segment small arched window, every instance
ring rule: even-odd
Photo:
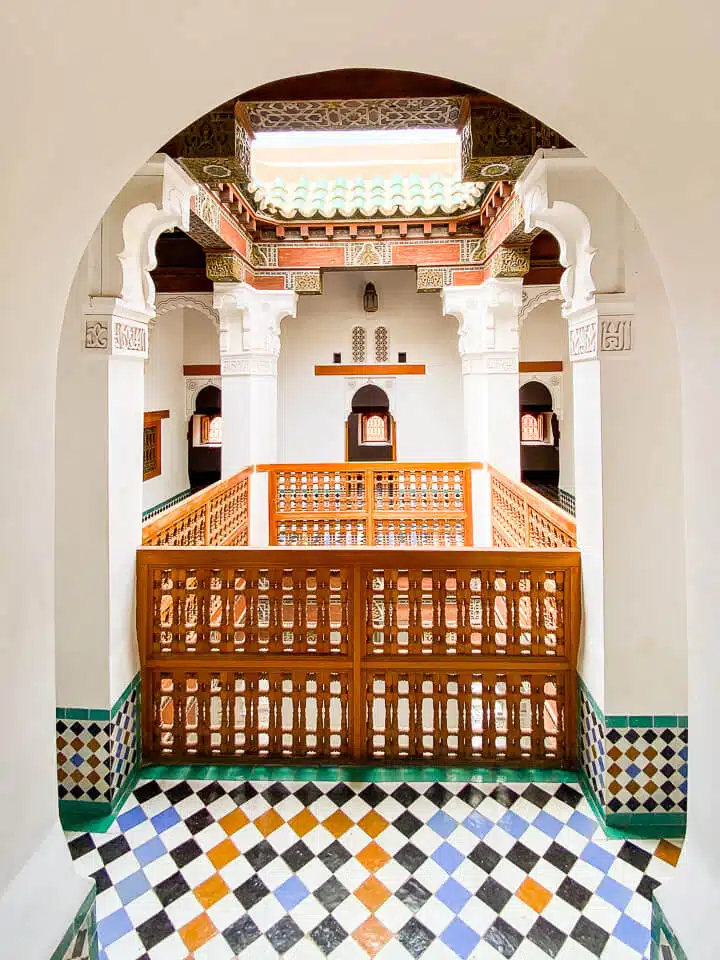
[[[352,362],[358,364],[364,364],[367,360],[367,334],[365,328],[360,326],[355,326],[352,330]]]
[[[389,349],[389,341],[387,327],[380,326],[375,329],[374,337],[375,341],[375,363],[385,363],[388,361]]]
[[[368,415],[364,415],[362,421],[362,442],[367,444],[382,443],[387,443],[389,439],[387,425],[387,416],[377,413]]]
[[[210,421],[208,435],[208,443],[215,444],[222,444],[222,416],[214,416]]]
[[[539,442],[543,440],[543,423],[542,414],[537,416],[532,413],[525,413],[521,419],[521,441],[526,442]]]

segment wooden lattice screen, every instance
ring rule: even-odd
[[[575,550],[533,551],[306,549],[229,549],[198,550],[142,548],[138,560],[138,627],[143,675],[143,741],[145,758],[157,761],[284,759],[460,762],[569,767],[575,760],[576,663],[579,627],[579,554]]]
[[[269,473],[270,544],[281,546],[346,546],[353,545],[404,546],[461,546],[472,543],[471,470],[480,464],[462,463],[439,463],[435,464],[361,464],[284,465],[259,467]]]
[[[517,483],[493,468],[488,466],[490,477],[490,500],[493,546],[504,548],[509,547],[521,547],[533,549],[576,547],[576,523],[573,517],[524,484]]]
[[[252,470],[249,468],[229,478],[218,482],[207,487],[144,524],[142,530],[142,543],[146,546],[238,546],[247,545],[249,532],[249,478]]]

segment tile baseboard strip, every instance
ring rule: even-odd
[[[49,960],[69,960],[74,957],[87,958],[91,960],[97,960],[98,954],[98,943],[95,911],[96,889],[93,882],[93,887],[80,906],[73,921],[68,928],[62,939],[51,956]],[[78,939],[82,933],[82,944],[78,944]]]
[[[651,936],[651,945],[650,960],[688,960],[687,955],[677,938],[657,900],[653,896],[652,907]]]

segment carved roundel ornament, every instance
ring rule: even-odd
[[[232,177],[232,172],[228,167],[221,164],[212,163],[204,166],[203,171],[207,176],[215,178],[226,179]]]
[[[494,162],[483,166],[480,171],[481,175],[490,178],[499,178],[509,173],[511,168],[509,164],[505,163]]]

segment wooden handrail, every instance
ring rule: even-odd
[[[255,469],[269,474],[268,496],[270,541],[273,545],[343,546],[347,544],[372,545],[457,546],[472,543],[472,503],[471,470],[482,468],[482,464],[474,462],[374,462],[262,465]]]
[[[251,466],[233,476],[214,483],[145,523],[142,529],[142,546],[196,546],[247,545],[249,525],[249,477],[254,472]]]
[[[576,519],[525,484],[514,481],[493,467],[488,466],[490,485],[491,514],[494,546],[535,548],[558,547],[577,547]]]
[[[580,621],[580,557],[577,550],[320,548],[145,548],[138,550],[138,634],[143,675],[143,747],[146,760],[166,762],[296,759],[395,763],[404,761],[571,767],[576,760],[576,670]]]

